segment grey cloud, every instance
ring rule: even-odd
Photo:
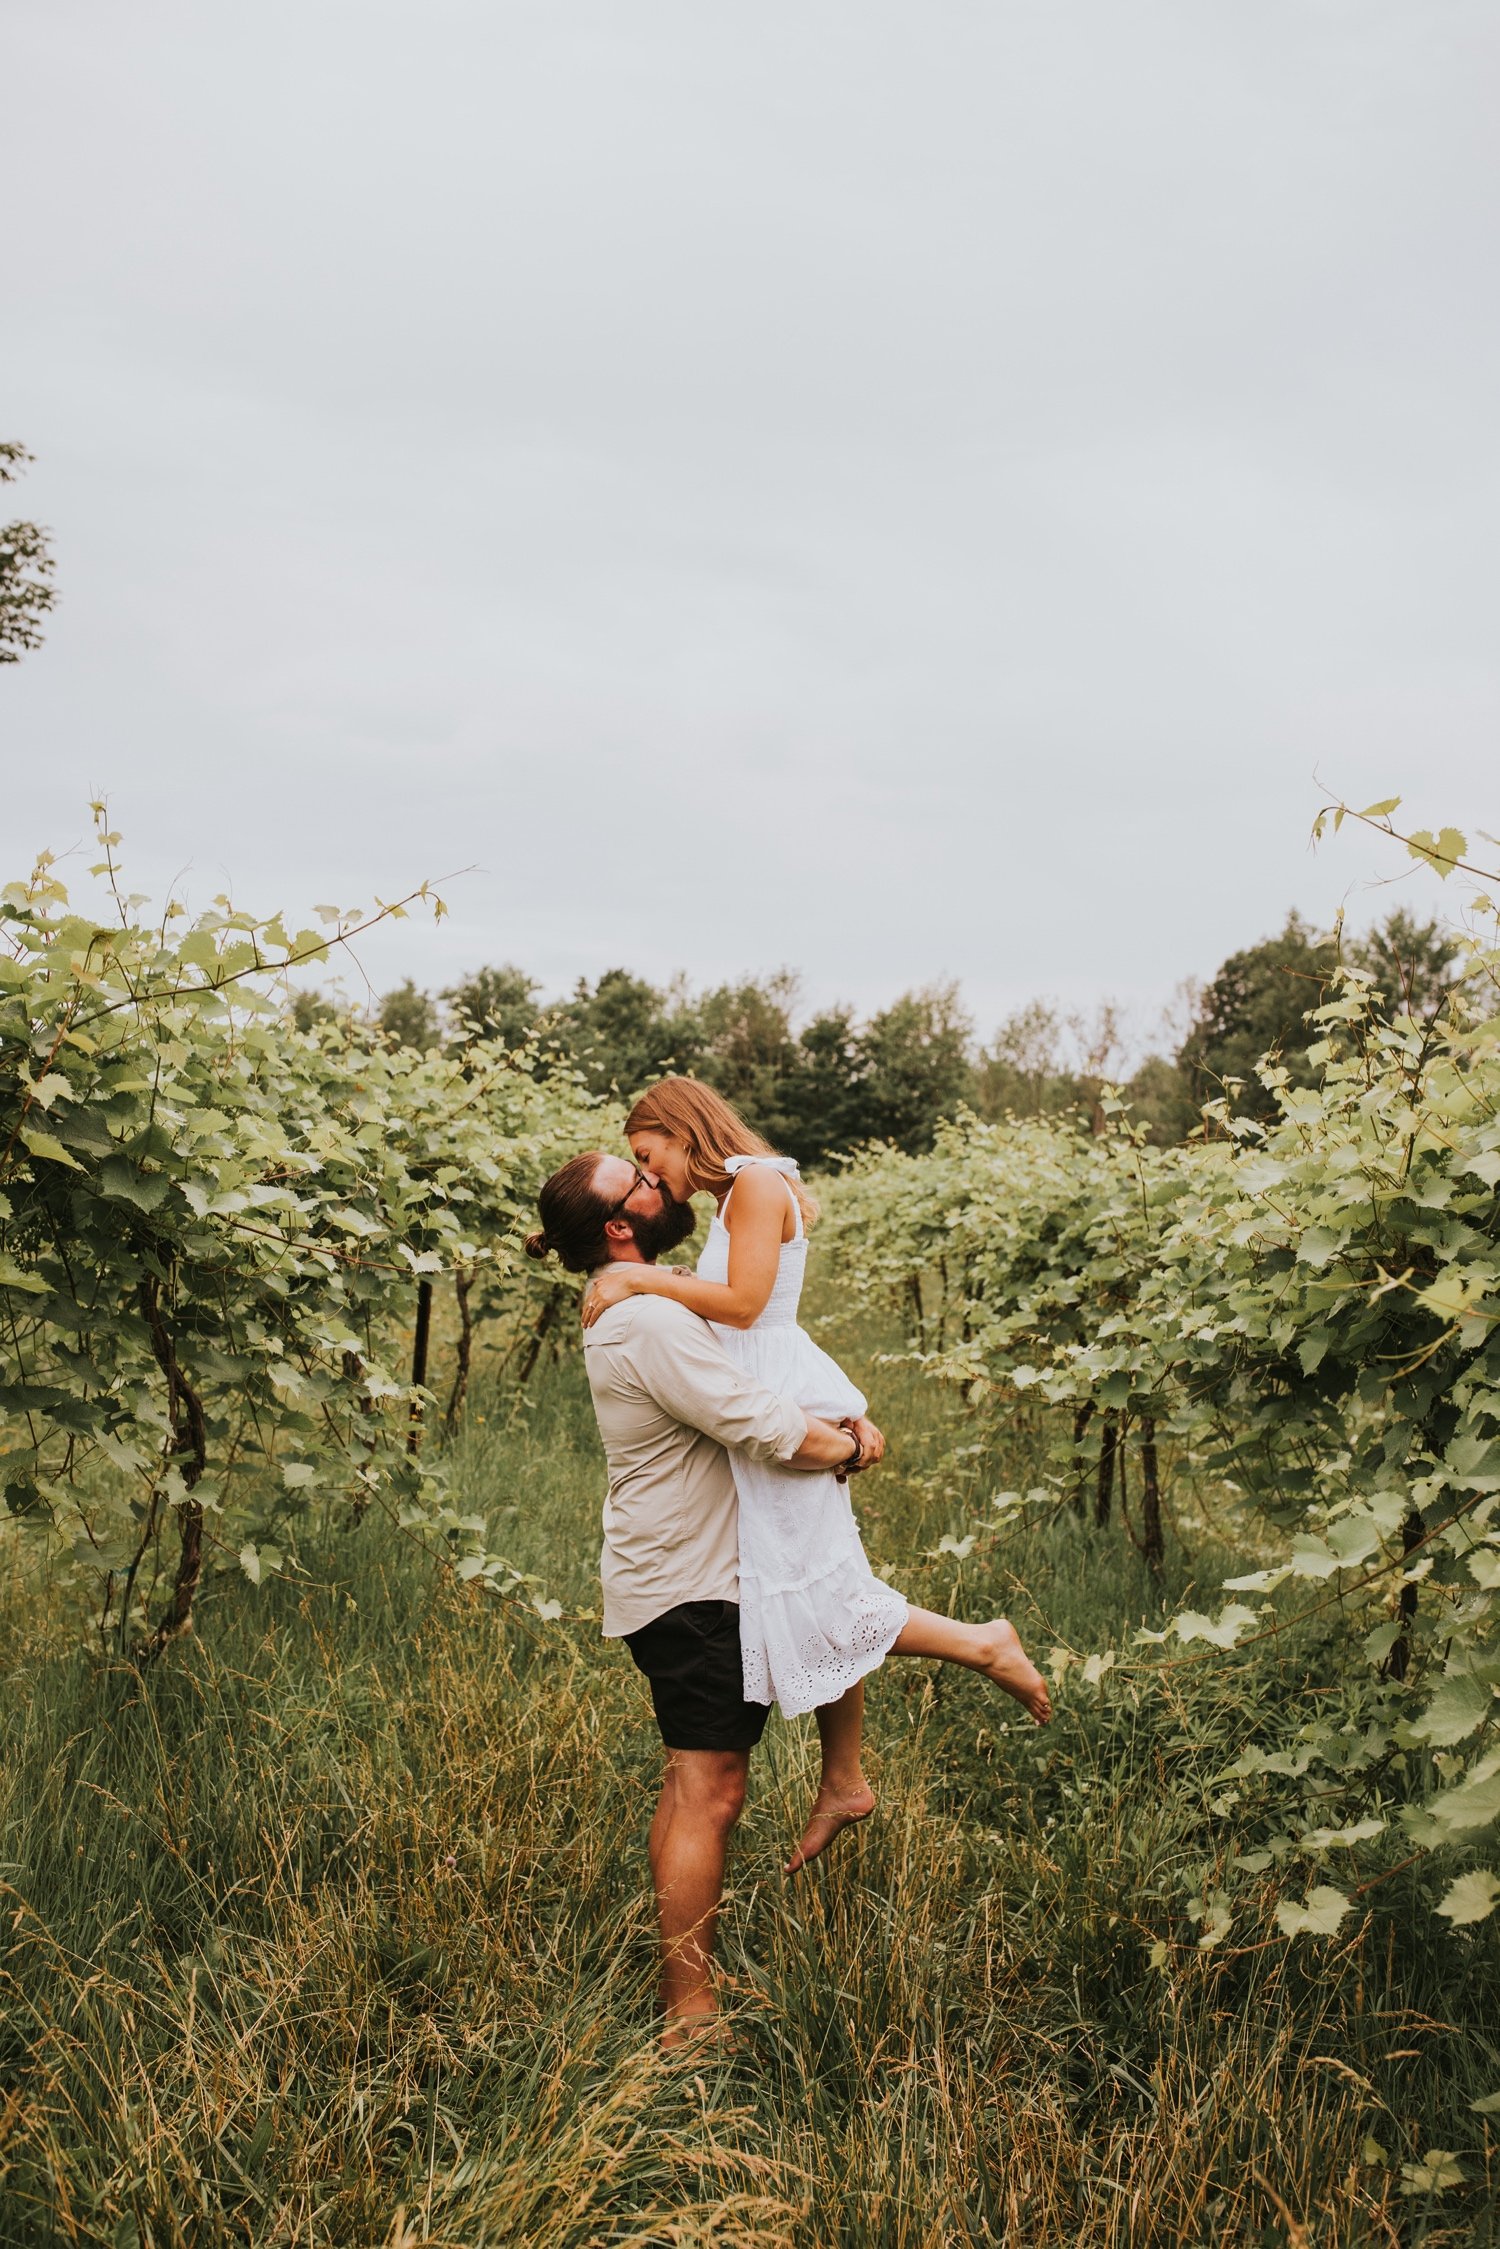
[[[1306,857],[1315,766],[1355,794],[1410,784],[1425,817],[1485,818],[1500,694],[1493,643],[1498,313],[1488,284],[1498,163],[1488,106],[1500,31],[1489,7],[1192,4],[612,6],[274,0],[254,12],[33,1],[14,10],[8,148],[39,192],[11,255],[9,424],[39,454],[26,505],[56,527],[65,600],[46,650],[0,684],[13,856],[77,832],[86,791],[107,784],[142,875],[271,901],[360,896],[475,860],[443,931],[397,930],[369,947],[371,975],[436,981],[483,958],[522,957],[553,985],[620,961],[707,976],[799,963],[812,994],[875,1002],[915,980],[958,974],[983,1021],[1038,988],[1154,1000],[1299,904],[1321,916],[1380,858],[1362,846]]]

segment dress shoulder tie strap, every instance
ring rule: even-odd
[[[733,1191],[733,1184],[741,1172],[753,1166],[771,1169],[781,1175],[787,1184],[787,1190],[793,1204],[796,1223],[795,1240],[802,1240],[804,1233],[801,1206],[791,1184],[801,1174],[797,1159],[772,1153],[744,1153],[728,1156],[724,1162],[724,1170],[732,1181],[717,1214],[721,1223]]]

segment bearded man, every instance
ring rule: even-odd
[[[854,1428],[811,1416],[737,1370],[705,1321],[663,1295],[635,1295],[613,1305],[585,1332],[585,1358],[609,1476],[601,1567],[605,1636],[622,1638],[649,1685],[667,1764],[647,1843],[660,1928],[665,2046],[702,2036],[715,2022],[712,1961],[729,1835],[743,1807],[750,1752],[764,1730],[770,1707],[744,1699],[739,1633],[737,1503],[728,1450],[811,1473],[875,1464],[884,1448],[880,1434],[866,1420]],[[525,1244],[536,1258],[555,1253],[567,1271],[588,1276],[614,1262],[654,1262],[685,1242],[696,1226],[691,1204],[673,1200],[656,1175],[623,1158],[591,1150],[566,1163],[540,1190],[541,1227]]]

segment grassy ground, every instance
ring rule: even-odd
[[[642,1684],[586,1618],[547,1627],[452,1588],[397,1534],[373,1523],[330,1543],[319,1588],[221,1581],[204,1603],[200,1639],[175,1649],[148,1683],[65,1650],[62,1621],[19,1575],[6,1598],[0,2244],[180,2244],[719,2245],[931,2249],[954,2245],[1491,2242],[1487,2129],[1467,2103],[1500,2085],[1495,1938],[1435,1932],[1401,1876],[1373,1890],[1351,1938],[1289,1951],[1258,1927],[1204,1955],[1182,1910],[1218,1851],[1212,1777],[1308,1656],[1282,1640],[1237,1663],[1143,1685],[1120,1668],[1096,1690],[1064,1680],[1058,1723],[1042,1738],[978,1681],[893,1662],[871,1684],[869,1741],[880,1812],[798,1885],[777,1870],[811,1789],[811,1726],[771,1726],[734,1857],[723,1954],[740,2050],[718,2065],[667,2066],[652,2044],[653,1945],[642,1846],[659,1763]],[[1033,1645],[1116,1646],[1156,1602],[1123,1536],[1054,1520],[959,1561],[929,1552],[988,1491],[1029,1478],[1024,1433],[985,1450],[950,1402],[900,1370],[871,1377],[898,1455],[859,1495],[876,1564],[929,1605],[1011,1613]],[[576,1612],[592,1606],[600,1477],[584,1387],[572,1366],[542,1372],[523,1410],[481,1393],[457,1450],[460,1484],[499,1519],[499,1542]],[[1470,2184],[1440,2195],[1404,2192],[1400,2168],[1433,2147],[1459,2150]],[[1201,1524],[1173,1568],[1212,1584],[1227,1561]]]

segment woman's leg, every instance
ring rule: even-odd
[[[968,1624],[912,1607],[905,1626],[893,1645],[891,1653],[949,1661],[984,1674],[1019,1702],[1039,1725],[1047,1723],[1052,1713],[1046,1682],[1027,1657],[1013,1626],[1003,1618],[979,1624]]]
[[[844,1828],[866,1817],[873,1810],[875,1800],[861,1769],[864,1681],[859,1680],[834,1702],[815,1709],[822,1752],[822,1770],[818,1792],[800,1842],[784,1870],[792,1875],[822,1853]]]

